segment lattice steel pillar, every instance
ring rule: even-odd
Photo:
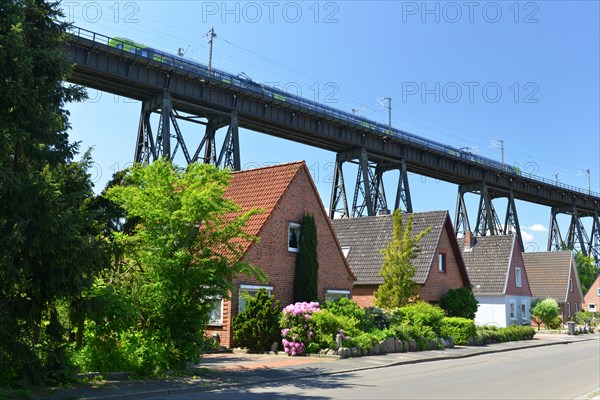
[[[459,186],[457,198],[457,202],[456,209],[454,224],[456,234],[461,233],[464,235],[468,232],[471,232],[471,229],[469,221],[467,208],[464,199],[464,195],[466,192],[461,185]]]
[[[486,236],[489,230],[490,235],[497,235],[502,231],[500,221],[494,207],[493,206],[491,198],[488,191],[487,185],[483,184],[480,194],[480,198],[479,209],[475,226],[475,236]]]
[[[588,248],[588,254],[596,260],[596,265],[600,264],[600,220],[599,215],[596,211],[591,217],[593,217],[592,226]]]
[[[230,168],[231,170],[238,171],[241,169],[241,164],[239,148],[238,118],[237,111],[234,110],[231,114],[230,121],[226,136],[216,164],[222,168]]]
[[[394,209],[400,208],[400,201],[404,206],[404,210],[408,213],[412,213],[413,211],[408,180],[408,173],[406,167],[406,161],[402,160],[399,167],[399,178]]]
[[[565,247],[565,244],[562,237],[557,219],[556,217],[559,212],[558,208],[553,207],[551,210],[550,224],[548,225],[550,226],[548,238],[547,251],[558,251]]]
[[[343,175],[343,165],[344,161],[339,153],[336,157],[336,161],[334,167],[334,171],[331,197],[329,211],[329,218],[334,219],[337,213],[342,218],[348,218],[349,216],[348,206]],[[340,201],[342,201],[342,207],[339,206]]]

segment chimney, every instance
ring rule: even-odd
[[[378,213],[381,217],[381,215],[390,215],[390,210],[386,208],[382,208],[381,210],[380,208]]]
[[[472,251],[472,248],[474,244],[474,238],[471,231],[466,231],[464,235],[465,243],[464,251]]]

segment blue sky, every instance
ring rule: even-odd
[[[212,26],[217,34],[213,51],[213,66],[232,73],[244,72],[258,82],[264,82],[347,111],[355,110],[361,115],[387,124],[388,113],[376,99],[392,97],[392,126],[456,147],[468,147],[480,155],[501,161],[501,151],[493,142],[504,140],[506,162],[541,177],[587,189],[588,181],[583,170],[590,168],[592,191],[600,192],[600,86],[599,1],[474,1],[470,2],[406,1],[254,1],[234,2],[210,1],[109,1],[62,1],[67,19],[76,25],[111,37],[121,36],[173,54],[182,47],[186,57],[206,64],[208,59],[207,33]],[[82,142],[82,150],[93,146],[94,169],[92,173],[99,192],[114,172],[132,162],[140,108],[139,102],[89,90],[90,100],[70,106],[72,127],[71,138]],[[243,130],[240,137],[242,165],[246,168],[305,159],[327,208],[329,202],[335,154]],[[416,175],[409,175],[414,211],[448,209],[454,219],[457,186]],[[546,207],[518,202],[517,208],[527,250],[545,250],[550,211]],[[201,139],[203,132],[198,126],[181,126],[190,148]],[[388,202],[393,203],[395,174],[386,177]],[[345,175],[351,202],[354,176],[349,168]],[[469,198],[470,218],[475,219],[476,197]],[[503,212],[502,200],[495,206]]]

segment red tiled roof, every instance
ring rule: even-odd
[[[532,294],[534,298],[543,298],[550,297],[556,300],[560,303],[566,302],[569,288],[569,279],[571,272],[571,268],[576,268],[571,251],[554,251],[550,252],[543,252],[523,253],[523,258],[529,281]],[[575,271],[575,281],[576,289],[580,291],[580,287],[577,273]]]
[[[232,178],[224,194],[224,197],[230,199],[241,208],[239,215],[252,209],[259,209],[263,211],[253,216],[252,215],[244,228],[244,232],[251,235],[257,236],[261,228],[269,217],[283,195],[304,164],[303,161],[295,162],[236,172],[232,172]],[[252,242],[245,241],[243,251],[247,250]]]

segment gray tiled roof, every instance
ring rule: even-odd
[[[356,285],[377,285],[383,283],[383,278],[378,274],[383,262],[383,256],[381,252],[392,238],[393,232],[393,220],[392,215],[379,216],[344,219],[336,219],[332,220],[339,242],[343,248],[349,247],[350,249],[347,259],[352,270],[357,278]],[[415,281],[420,284],[424,284],[427,278],[444,225],[446,219],[448,215],[448,211],[434,211],[430,212],[413,213],[413,236],[432,226],[431,231],[420,240],[419,244],[420,252],[414,262],[416,268]],[[409,214],[403,214],[403,220],[406,224]]]
[[[551,252],[544,252],[524,253],[522,254],[533,298],[543,298],[552,297],[560,303],[565,302],[567,297],[572,253],[569,251],[555,251]]]
[[[469,250],[462,247],[462,254],[467,270],[470,282],[473,286],[473,293],[476,295],[500,295],[504,294],[512,251],[514,246],[515,235],[498,235],[490,236],[476,237],[474,245]]]

